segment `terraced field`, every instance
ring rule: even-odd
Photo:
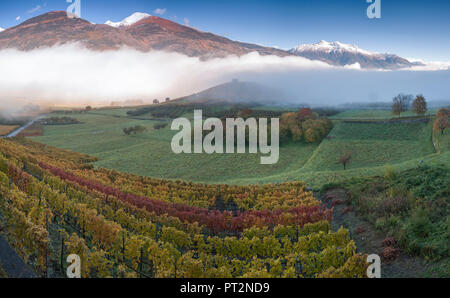
[[[4,136],[7,135],[12,132],[18,128],[19,128],[19,125],[0,125],[0,136]]]

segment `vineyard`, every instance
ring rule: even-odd
[[[355,245],[347,229],[331,230],[332,211],[321,205],[303,183],[297,182],[272,185],[244,186],[198,184],[148,178],[105,169],[94,169],[90,163],[96,159],[85,155],[57,149],[23,139],[0,140],[0,219],[10,243],[24,260],[39,276],[62,277],[66,269],[65,257],[70,254],[78,254],[82,260],[82,277],[108,277],[187,278],[210,277],[283,277],[302,278],[325,277],[364,277],[366,273],[365,257],[357,254]]]

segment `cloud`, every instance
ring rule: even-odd
[[[184,25],[186,26],[190,26],[190,20],[189,19],[185,17],[184,20]]]
[[[156,14],[163,15],[166,13],[167,9],[165,8],[158,8],[154,10],[155,15]]]
[[[349,65],[345,65],[344,68],[349,69],[360,70],[362,69],[360,63],[356,62],[356,63]]]
[[[31,101],[48,104],[55,102],[59,104],[78,104],[83,105],[87,103],[107,104],[115,100],[141,99],[150,101],[155,98],[178,97],[197,92],[232,78],[239,73],[246,72],[288,71],[294,69],[326,69],[331,67],[321,62],[312,61],[299,57],[282,58],[275,56],[261,56],[254,52],[241,57],[233,56],[222,59],[213,59],[206,61],[180,54],[156,51],[145,53],[130,49],[124,49],[117,51],[98,52],[89,50],[74,44],[70,44],[26,52],[10,49],[0,51],[0,103],[7,100],[27,102]]]
[[[406,70],[415,71],[433,71],[446,70],[450,69],[450,61],[425,61],[421,59],[412,58],[408,58],[407,60],[414,63],[417,62],[417,63],[421,63],[423,65],[412,66],[414,67],[408,69]]]
[[[42,6],[41,8],[41,5],[37,5],[37,6],[27,11],[28,14],[32,14],[36,12],[41,10]]]
[[[29,103],[44,105],[77,106],[92,105],[108,105],[113,101],[142,100],[149,103],[155,98],[176,98],[189,95],[236,78],[243,80],[259,82],[273,88],[283,90],[292,101],[314,105],[323,104],[329,105],[352,101],[367,101],[375,95],[382,100],[389,100],[397,92],[424,93],[429,99],[450,94],[450,71],[427,72],[407,71],[378,72],[358,69],[359,65],[354,65],[348,68],[331,66],[319,61],[313,61],[300,57],[262,56],[255,52],[240,57],[234,56],[203,61],[198,58],[190,57],[181,54],[156,51],[146,53],[124,48],[120,50],[100,52],[92,51],[75,44],[70,44],[25,52],[12,49],[0,50],[0,97],[1,109]]]
[[[21,19],[21,16],[17,16],[15,20],[18,21]]]

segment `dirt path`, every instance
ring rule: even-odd
[[[36,276],[33,271],[29,268],[17,254],[13,248],[11,248],[7,241],[6,241],[2,235],[0,235],[0,264],[3,269],[8,277],[9,278],[35,278]]]
[[[430,273],[431,269],[422,258],[408,255],[400,250],[399,255],[395,260],[389,261],[383,258],[383,240],[387,238],[385,234],[375,229],[373,225],[358,217],[355,212],[349,210],[349,195],[345,189],[336,189],[325,192],[320,198],[330,209],[334,204],[333,223],[332,221],[333,230],[337,230],[342,226],[348,229],[358,248],[358,251],[365,254],[378,254],[382,259],[382,278],[409,278],[432,277]]]

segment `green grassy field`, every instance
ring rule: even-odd
[[[170,142],[176,132],[170,131],[169,127],[159,130],[152,128],[159,121],[134,119],[126,116],[127,109],[113,109],[109,110],[97,110],[87,114],[78,114],[72,115],[84,124],[60,126],[44,126],[44,136],[32,138],[36,141],[50,145],[96,156],[100,159],[95,165],[141,175],[162,178],[187,180],[197,182],[243,184],[270,183],[297,180],[304,180],[311,186],[317,188],[326,183],[337,182],[353,177],[383,175],[387,163],[399,170],[414,168],[422,161],[427,164],[450,164],[448,130],[444,136],[436,136],[435,141],[441,149],[438,155],[434,148],[432,138],[432,125],[423,123],[394,124],[368,123],[346,123],[335,120],[335,128],[330,132],[331,139],[326,139],[320,144],[309,145],[304,143],[283,145],[280,149],[280,161],[274,165],[260,165],[260,155],[248,154],[185,154],[177,155],[172,152]],[[338,162],[339,157],[344,150],[352,152],[353,161],[345,172]],[[144,134],[126,136],[121,129],[140,124],[148,129]]]
[[[314,154],[314,157],[302,168],[307,171],[342,170],[343,166],[337,162],[342,153],[347,152],[352,152],[352,162],[349,167],[353,169],[380,166],[390,163],[398,163],[406,161],[419,156],[425,156],[435,152],[431,141],[432,131],[432,126],[423,123],[405,124],[400,123],[392,124],[385,124],[337,123],[330,135],[332,139],[323,141]]]
[[[297,144],[291,144],[284,146],[280,149],[280,159],[277,164],[268,166],[260,164],[260,156],[252,154],[199,154],[185,154],[177,155],[172,152],[170,143],[175,133],[168,128],[156,130],[152,127],[157,121],[151,121],[112,117],[108,115],[100,115],[96,113],[90,114],[73,115],[84,124],[60,126],[44,126],[44,136],[32,139],[50,145],[92,155],[99,158],[98,166],[105,167],[147,176],[217,183],[222,183],[234,179],[243,179],[251,177],[256,181],[260,178],[283,173],[301,168],[305,164],[316,149],[317,145]],[[127,136],[122,132],[123,128],[141,124],[148,129],[144,134]]]

